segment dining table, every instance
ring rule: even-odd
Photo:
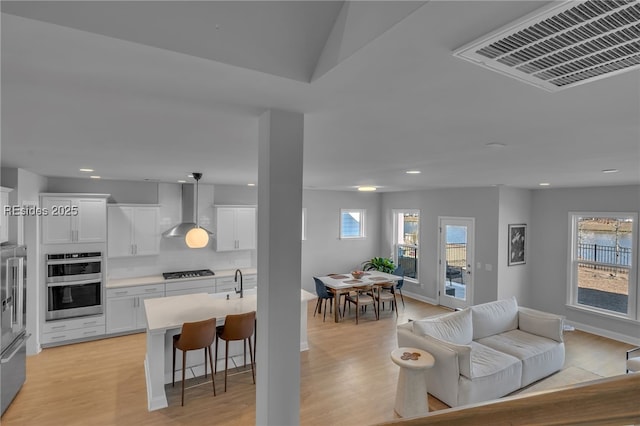
[[[334,317],[334,322],[341,322],[338,303],[342,294],[347,294],[358,287],[369,285],[379,288],[384,286],[395,285],[402,277],[380,271],[364,271],[364,274],[356,279],[352,273],[330,274],[326,276],[317,277],[334,295],[335,302]]]

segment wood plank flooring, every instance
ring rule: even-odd
[[[2,426],[115,425],[255,425],[255,391],[250,372],[230,376],[225,395],[223,373],[218,372],[216,379],[218,396],[213,397],[211,386],[200,379],[188,380],[184,407],[180,406],[180,382],[167,388],[169,408],[148,413],[144,373],[145,333],[46,349],[39,355],[27,357],[27,380],[23,388],[2,418]],[[446,309],[405,298],[406,308],[400,306],[399,319],[390,311],[382,312],[380,321],[376,321],[371,310],[363,316],[356,327],[354,315],[337,325],[328,316],[324,323],[321,315],[313,317],[314,301],[309,304],[308,331],[310,350],[301,354],[301,425],[363,425],[389,421],[397,418],[393,410],[398,368],[389,358],[390,351],[397,347],[395,324],[439,313]],[[566,366],[574,365],[603,376],[623,374],[625,354],[630,345],[577,331],[566,333],[567,351]],[[444,404],[430,396],[430,409],[447,408]]]

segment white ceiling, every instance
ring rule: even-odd
[[[640,72],[634,71],[552,94],[452,57],[452,51],[548,3],[545,1],[467,1],[395,2],[27,2],[2,2],[2,166],[23,168],[45,176],[86,176],[77,169],[89,166],[105,179],[177,181],[193,171],[203,171],[205,183],[244,184],[257,180],[257,118],[267,107],[305,112],[304,185],[309,188],[348,189],[364,184],[379,186],[381,191],[497,185],[532,188],[549,181],[553,187],[640,184]],[[421,175],[405,175],[407,169],[421,169]],[[489,148],[488,143],[506,144],[505,148]],[[603,174],[602,169],[619,169],[619,173]]]

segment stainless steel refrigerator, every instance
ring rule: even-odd
[[[0,396],[1,414],[3,414],[21,388],[26,378],[26,343],[28,336],[26,332],[26,246],[1,246],[0,297],[0,328],[1,332],[0,349]]]

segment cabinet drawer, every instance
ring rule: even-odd
[[[238,282],[234,282],[234,278],[230,277],[228,278],[220,278],[216,280],[216,292],[226,292],[233,291],[235,287],[239,287],[240,283]]]
[[[202,290],[195,292],[214,292],[216,279],[200,279],[198,280],[189,280],[183,281],[169,282],[165,283],[167,295],[169,295],[169,292],[180,292],[188,290],[198,289]]]
[[[168,291],[166,293],[166,297],[175,296],[188,294],[207,293],[214,293],[215,287],[211,286],[210,287],[204,288],[190,288],[178,290]]]
[[[104,335],[105,333],[105,324],[99,326],[83,328],[65,331],[50,333],[44,333],[42,336],[42,343],[45,344],[64,342],[72,340],[89,338]]]
[[[143,295],[147,294],[156,293],[164,293],[165,289],[165,284],[155,284],[153,285],[135,286],[127,287],[111,288],[107,289],[107,298],[122,297]]]
[[[57,333],[65,331],[105,325],[105,318],[102,314],[101,316],[89,317],[76,319],[52,321],[44,323],[43,333]]]

